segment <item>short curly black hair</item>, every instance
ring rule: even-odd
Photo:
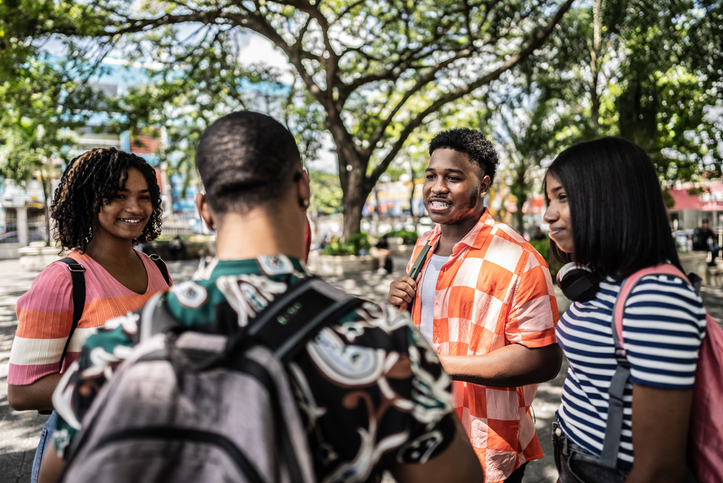
[[[429,151],[430,157],[436,149],[445,148],[451,149],[467,154],[472,162],[477,163],[482,169],[484,174],[488,175],[491,181],[494,181],[498,163],[498,154],[490,141],[479,131],[467,128],[454,128],[447,131],[443,131],[435,136],[430,143]]]
[[[137,169],[144,177],[148,185],[153,211],[140,237],[134,240],[134,243],[142,243],[157,238],[161,232],[161,217],[162,213],[161,198],[155,170],[141,157],[112,148],[94,149],[74,158],[67,166],[55,191],[50,213],[55,225],[55,238],[64,249],[78,249],[84,252],[92,236],[93,228],[97,221],[102,204],[114,199],[119,191],[124,189],[129,169]]]

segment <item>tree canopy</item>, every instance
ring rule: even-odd
[[[723,108],[723,59],[720,53],[723,46],[723,27],[720,22],[723,1],[691,1],[659,2],[647,0],[594,0],[590,4],[572,8],[551,37],[548,49],[536,52],[520,67],[543,99],[557,99],[573,116],[570,125],[560,133],[575,141],[591,139],[603,135],[614,135],[627,138],[644,148],[658,168],[662,181],[689,180],[701,175],[720,176],[720,166],[723,159],[723,123],[715,107]]]
[[[541,47],[574,0],[507,1],[467,0],[418,1],[386,0],[375,2],[344,0],[313,2],[304,0],[278,1],[200,0],[179,2],[106,0],[79,3],[45,0],[36,3],[50,6],[29,12],[41,21],[27,23],[23,37],[41,40],[51,35],[73,43],[72,54],[92,65],[113,49],[128,58],[145,57],[175,68],[188,64],[205,71],[209,64],[197,61],[212,50],[228,51],[228,45],[250,30],[267,38],[285,54],[294,69],[293,73],[315,116],[308,117],[306,108],[292,122],[305,123],[308,128],[328,131],[335,145],[345,214],[344,235],[358,231],[362,207],[373,186],[418,127],[443,111],[444,107],[480,89],[485,89]],[[239,60],[228,57],[219,60],[217,73]],[[31,3],[20,1],[19,8],[30,8]],[[67,21],[71,14],[76,21]]]
[[[548,40],[545,49],[539,49],[518,66],[519,75],[508,81],[503,95],[494,101],[505,106],[492,122],[498,126],[496,137],[507,165],[501,171],[510,183],[510,189],[520,208],[534,186],[530,183],[531,172],[539,173],[539,164],[574,143],[604,136],[619,136],[629,139],[644,148],[656,166],[663,186],[668,187],[677,182],[719,177],[723,153],[723,57],[723,25],[720,21],[723,1],[693,1],[659,2],[644,0],[593,0],[575,5],[565,16]],[[524,230],[518,209],[517,230]]]
[[[123,0],[76,2],[57,0],[13,0],[0,4],[4,14],[0,24],[0,81],[17,79],[46,43],[65,44],[67,75],[80,89],[108,54],[148,64],[150,84],[130,90],[110,105],[118,130],[165,127],[178,155],[170,160],[173,168],[187,172],[196,138],[211,121],[230,110],[245,108],[266,111],[283,121],[295,135],[306,158],[313,158],[321,144],[321,132],[330,135],[337,156],[346,236],[358,231],[362,208],[373,187],[395,158],[413,158],[411,148],[422,154],[421,138],[462,119],[490,134],[497,123],[498,142],[509,152],[516,179],[525,181],[525,169],[573,142],[603,135],[619,135],[637,142],[651,155],[664,181],[719,175],[721,134],[720,110],[723,72],[723,9],[721,0],[684,0],[673,2],[646,0],[591,0],[573,5],[573,0],[502,0],[426,1],[386,0],[370,2],[347,0],[311,1],[212,0],[127,2]],[[244,62],[244,44],[252,33],[265,37],[290,61],[291,74]],[[526,181],[518,197],[525,197],[531,185]],[[507,104],[508,119],[503,116],[499,105]],[[62,113],[69,95],[61,98]]]
[[[46,225],[48,229],[47,206],[51,193],[50,179],[58,174],[62,162],[67,162],[68,153],[75,143],[76,136],[73,130],[83,126],[91,114],[88,106],[97,106],[101,96],[83,84],[84,70],[75,68],[71,59],[54,59],[41,49],[43,43],[35,43],[30,35],[38,29],[38,24],[49,21],[55,14],[55,6],[50,2],[8,1],[0,3],[0,177],[21,183],[33,176],[37,177],[43,190],[45,201]],[[58,25],[69,23],[72,19],[67,18],[58,20]],[[50,230],[46,229],[46,241],[49,242]]]

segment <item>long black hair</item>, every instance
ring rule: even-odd
[[[637,145],[621,138],[607,137],[601,139],[577,144],[560,153],[547,170],[547,174],[561,183],[568,198],[574,248],[574,259],[576,263],[600,268],[604,274],[620,281],[640,269],[667,262],[681,269],[670,227],[660,185],[653,165],[648,155]],[[553,253],[560,261],[569,262],[572,258],[553,245]],[[548,203],[546,185],[545,181],[545,196]]]
[[[115,198],[119,190],[125,189],[129,169],[133,168],[138,170],[146,180],[153,208],[152,214],[141,235],[134,242],[140,243],[155,239],[161,233],[161,218],[162,212],[160,191],[154,169],[142,158],[136,155],[124,152],[111,147],[94,149],[74,158],[68,165],[54,194],[54,199],[49,211],[56,226],[56,238],[64,248],[85,251],[89,242],[92,238],[92,230],[98,219],[98,215],[103,204]]]

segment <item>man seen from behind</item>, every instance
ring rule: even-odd
[[[449,380],[438,359],[404,313],[368,302],[327,325],[294,358],[287,370],[307,432],[317,482],[355,482],[378,481],[383,470],[391,470],[398,482],[481,481],[484,475],[454,410],[449,389]],[[211,327],[219,304],[227,302],[241,316],[256,303],[249,290],[229,290],[229,283],[255,284],[262,288],[282,284],[287,288],[307,276],[304,265],[306,218],[310,195],[308,174],[304,171],[294,138],[284,126],[266,115],[246,111],[229,114],[213,123],[201,136],[195,159],[206,192],[197,196],[197,208],[204,221],[217,232],[217,257],[203,263],[191,281],[179,284],[162,303],[180,326]],[[101,386],[114,365],[121,362],[136,339],[128,317],[122,324],[110,324],[86,342],[78,365],[58,388],[58,394],[72,394],[58,410],[61,420],[48,467],[44,466],[40,476],[51,482],[63,465],[62,455],[75,436],[67,422],[82,424],[84,413],[92,403],[86,382]],[[71,403],[83,399],[82,408]]]

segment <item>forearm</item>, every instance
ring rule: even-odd
[[[513,387],[544,382],[553,378],[558,374],[562,361],[562,353],[557,344],[531,349],[518,344],[512,344],[484,355],[470,356],[439,356],[443,366],[453,380],[469,382],[477,384],[500,387]]]
[[[667,390],[633,384],[632,427],[635,464],[625,483],[663,483],[684,482],[686,474],[686,446],[692,398],[692,390]],[[666,424],[659,424],[662,420]]]
[[[52,395],[62,375],[59,373],[55,373],[42,378],[29,385],[8,385],[8,401],[11,407],[16,410],[49,410],[53,409],[52,400]]]
[[[665,465],[668,467],[662,467],[658,469],[654,470],[650,468],[646,468],[639,470],[633,469],[626,479],[624,483],[682,483],[685,481],[686,473],[686,469],[684,465],[683,466]]]
[[[54,446],[51,442],[43,457],[38,479],[38,483],[56,483],[60,478],[66,466],[66,462],[58,456]]]
[[[419,464],[397,464],[392,467],[392,473],[398,483],[424,483],[428,482],[435,483],[442,481],[459,482],[480,482],[484,480],[484,474],[479,461],[472,447],[468,436],[457,415],[453,414],[457,428],[454,439],[449,446],[443,452],[427,462]]]

